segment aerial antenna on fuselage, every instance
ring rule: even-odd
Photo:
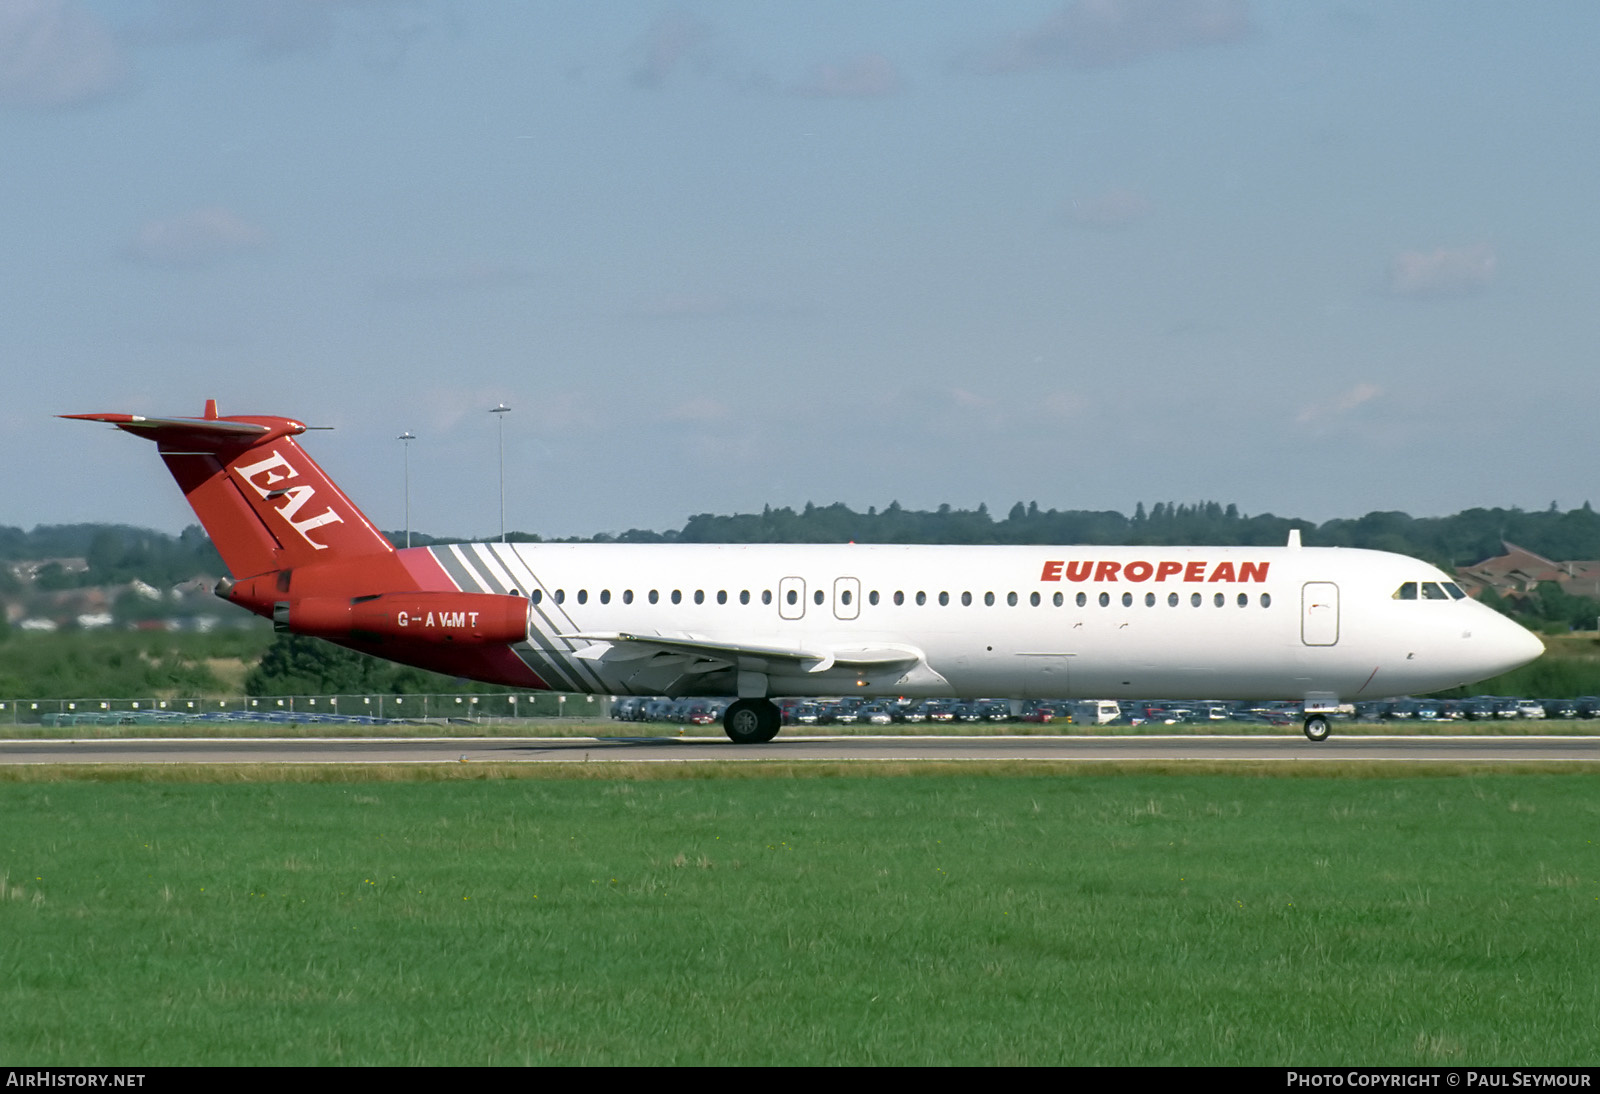
[[[1287,548],[1296,550],[1301,549],[1302,545],[1300,531],[1298,528],[1291,528],[1288,533]]]

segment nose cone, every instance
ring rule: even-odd
[[[1534,660],[1543,654],[1545,648],[1537,636],[1512,620],[1496,614],[1495,625],[1489,635],[1491,652],[1495,663],[1491,672],[1485,675],[1496,675],[1513,670]]]

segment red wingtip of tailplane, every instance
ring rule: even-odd
[[[57,417],[64,419],[97,421],[116,424],[134,421],[135,415],[114,413],[90,413],[88,414],[69,414],[57,415]]]

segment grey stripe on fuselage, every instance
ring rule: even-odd
[[[461,549],[461,545],[428,548],[459,588],[469,591],[500,593],[509,593],[510,585],[499,587],[477,569]],[[573,674],[562,669],[557,663],[546,658],[537,647],[525,642],[513,645],[512,650],[555,690],[583,691],[590,690],[577,682]]]
[[[580,629],[558,604],[553,596],[512,547],[505,545],[479,543],[471,545],[475,567],[506,588],[520,588],[526,595],[537,588],[542,594],[540,603],[531,605],[533,615],[538,621],[533,624],[540,640],[538,647],[544,655],[556,662],[574,679],[580,682],[578,689],[602,694],[613,689],[588,664],[570,655],[576,648],[572,642],[559,636],[564,632],[575,632]]]

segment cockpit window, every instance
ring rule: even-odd
[[[1421,587],[1423,598],[1431,600],[1442,600],[1449,599],[1447,595],[1439,584],[1435,582],[1424,582]]]
[[[1465,598],[1466,594],[1459,586],[1452,582],[1444,582],[1443,587],[1450,597],[1457,600]]]
[[[1415,582],[1406,582],[1399,587],[1393,595],[1393,598],[1399,600],[1416,600],[1418,597],[1418,584]]]

